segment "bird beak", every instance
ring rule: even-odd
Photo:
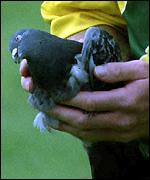
[[[18,56],[18,49],[16,48],[15,47],[12,51],[12,59],[13,59],[15,63],[19,63]]]
[[[17,48],[14,48],[12,51],[12,57],[15,61],[18,51]]]

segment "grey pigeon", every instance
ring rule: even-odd
[[[114,85],[110,85],[102,82],[97,82],[93,77],[93,71],[95,66],[110,62],[114,62],[121,61],[121,54],[120,49],[118,45],[111,35],[107,32],[97,27],[91,27],[86,31],[84,40],[84,44],[74,41],[70,40],[62,39],[43,31],[32,29],[23,29],[16,32],[12,37],[9,44],[9,48],[14,62],[19,64],[25,57],[29,66],[29,71],[33,80],[35,88],[28,100],[32,106],[40,111],[40,112],[36,117],[34,121],[34,126],[38,127],[41,131],[45,131],[45,127],[49,130],[51,125],[57,126],[58,121],[48,117],[43,113],[48,111],[56,105],[64,100],[69,99],[75,96],[81,89],[96,90],[106,90],[114,88]]]

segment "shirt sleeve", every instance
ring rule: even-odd
[[[124,28],[126,27],[126,23],[124,19],[121,15],[120,10],[116,1],[44,1],[41,6],[41,14],[43,18],[46,22],[50,24],[50,28],[51,34],[55,35],[62,38],[66,38],[70,36],[86,29],[92,26],[97,26],[102,24],[111,26],[115,28]]]

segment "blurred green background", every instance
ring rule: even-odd
[[[20,81],[20,77],[18,69],[19,66],[14,64],[11,59],[11,56],[8,51],[8,42],[12,34],[17,30],[23,28],[37,28],[49,32],[49,25],[44,22],[40,13],[40,8],[42,1],[3,1],[1,4],[1,31],[1,81],[1,112],[2,110],[1,117],[1,148],[1,178],[4,179],[73,179],[91,179],[91,174],[89,162],[87,155],[80,141],[76,138],[68,134],[52,130],[52,134],[48,133],[42,134],[35,128],[32,125],[33,120],[37,112],[33,109],[30,106],[27,102],[28,93],[21,88]]]

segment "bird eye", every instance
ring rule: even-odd
[[[16,41],[20,41],[22,38],[22,36],[21,35],[17,35],[16,40]]]

